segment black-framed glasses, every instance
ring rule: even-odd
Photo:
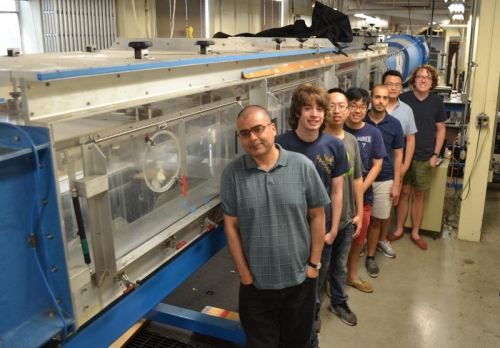
[[[266,128],[267,127],[272,124],[272,122],[266,125],[259,125],[255,126],[248,130],[242,130],[238,132],[238,137],[245,139],[250,137],[250,133],[252,133],[256,135],[261,134]]]
[[[402,84],[398,83],[394,84],[392,83],[388,83],[384,85],[388,88],[401,88],[402,86]]]

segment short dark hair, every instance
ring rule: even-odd
[[[418,71],[423,69],[427,71],[430,75],[432,78],[432,83],[431,90],[435,88],[437,86],[438,82],[438,73],[436,69],[432,66],[428,64],[424,64],[426,65],[421,65],[414,69],[410,76],[409,81],[409,85],[413,87],[415,85],[415,81]]]
[[[303,107],[314,101],[321,107],[324,109],[324,121],[320,128],[320,132],[324,130],[326,126],[325,121],[330,113],[330,102],[329,95],[323,87],[307,83],[303,83],[296,88],[292,96],[290,107],[290,115],[289,113],[288,123],[291,129],[295,130],[298,126],[298,115],[300,115]]]
[[[349,100],[345,91],[340,88],[336,87],[337,88],[332,88],[328,90],[328,94],[338,93],[344,95],[344,96],[348,102]]]
[[[385,80],[387,76],[395,76],[400,78],[401,79],[401,83],[403,83],[403,79],[402,75],[399,71],[395,70],[389,70],[385,72],[382,77],[382,83],[385,84]]]
[[[355,101],[360,101],[364,102],[367,106],[370,104],[370,96],[368,92],[364,89],[356,87],[352,87],[346,91],[346,93],[349,103]]]

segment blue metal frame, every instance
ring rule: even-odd
[[[198,333],[215,337],[245,345],[246,343],[244,332],[239,321],[229,320],[186,309],[181,308],[163,303],[159,303],[146,317],[153,321],[181,328]]]
[[[63,321],[58,315],[52,296],[59,301],[59,307],[65,314],[65,323],[70,332],[73,328],[73,317],[69,282],[57,202],[57,198],[48,131],[44,128],[30,127],[19,127],[4,123],[0,123],[0,205],[2,216],[0,223],[0,271],[2,275],[2,290],[0,294],[0,347],[33,347],[42,345],[63,330]],[[34,143],[41,168],[37,169],[31,141]],[[33,233],[37,246],[33,249],[28,240]],[[50,293],[41,274],[41,269],[50,289]],[[39,174],[38,184],[34,177]],[[36,205],[33,210],[33,199]]]
[[[227,244],[222,223],[218,228],[207,233],[158,271],[134,291],[123,298],[106,310],[91,322],[80,328],[76,334],[68,340],[64,347],[74,347],[83,348],[108,346],[121,336],[125,331],[139,320],[144,317],[170,293]]]

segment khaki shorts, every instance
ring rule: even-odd
[[[430,162],[428,161],[413,160],[410,165],[409,169],[405,175],[403,179],[403,185],[412,185],[415,189],[423,191],[430,189],[431,185],[431,169]]]
[[[373,182],[372,186],[373,188],[373,200],[372,211],[371,216],[384,220],[389,218],[392,206],[392,201],[390,197],[390,192],[393,185],[393,180],[386,180],[388,181]]]

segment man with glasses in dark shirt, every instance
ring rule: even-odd
[[[438,76],[436,69],[430,65],[423,65],[416,68],[412,73],[409,79],[411,90],[401,95],[400,99],[411,107],[413,111],[418,131],[415,140],[415,152],[410,167],[403,180],[403,187],[399,201],[400,209],[405,212],[403,222],[407,217],[410,191],[407,187],[411,188],[412,202],[411,216],[412,220],[412,229],[410,240],[422,250],[427,250],[427,244],[419,235],[421,224],[423,219],[424,201],[425,192],[431,188],[431,168],[435,167],[445,138],[446,130],[445,126],[446,114],[443,101],[438,95],[429,92],[437,86]],[[403,237],[403,230],[397,230],[391,236],[392,242]]]

